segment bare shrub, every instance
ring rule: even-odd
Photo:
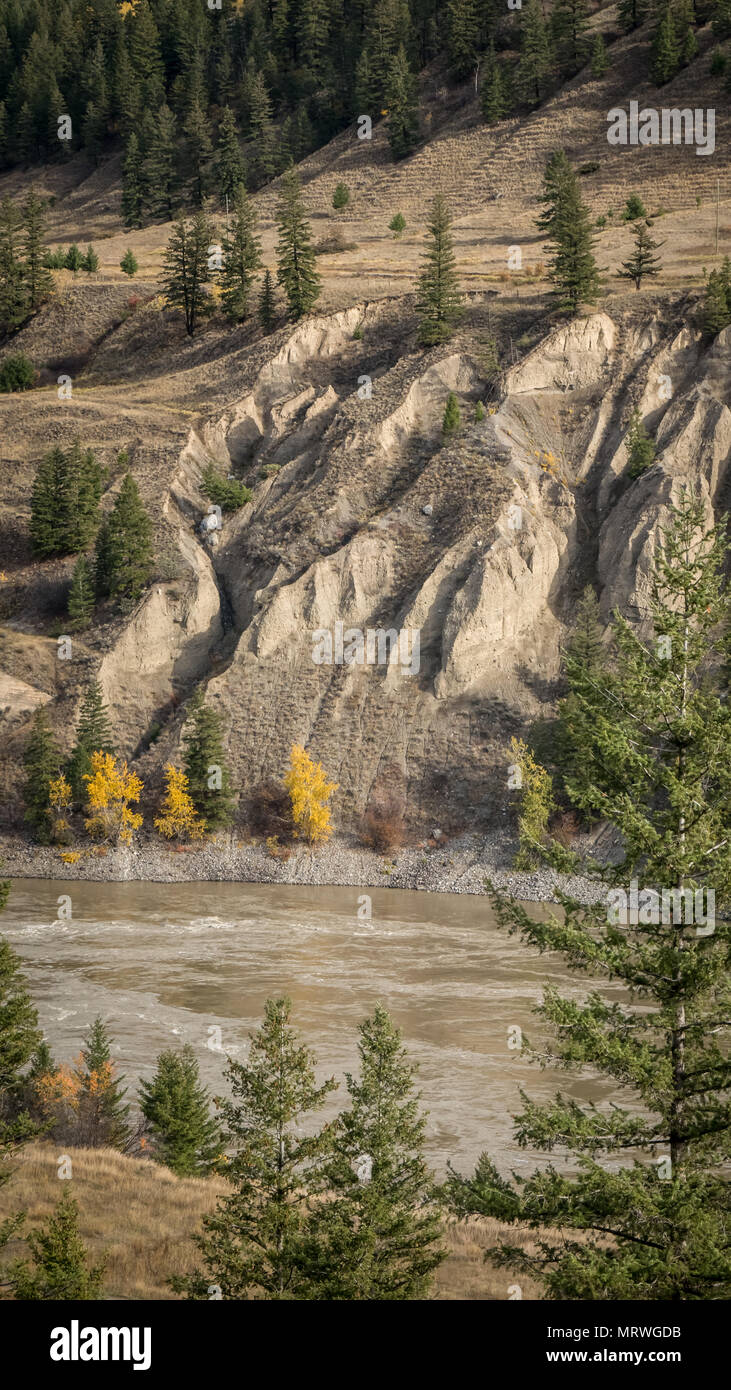
[[[267,840],[273,839],[281,844],[290,842],[294,836],[290,797],[286,789],[282,784],[269,780],[261,783],[252,791],[247,807],[246,818],[251,831]]]
[[[570,848],[574,839],[579,832],[579,823],[576,814],[572,811],[559,811],[552,820],[549,827],[550,835],[564,848]]]
[[[364,844],[380,853],[392,852],[404,844],[404,807],[402,799],[395,794],[386,794],[373,800],[366,811],[362,824],[361,837]]]

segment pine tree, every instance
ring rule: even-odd
[[[339,1115],[333,1134],[333,1156],[326,1160],[322,1183],[328,1195],[316,1206],[311,1229],[312,1285],[309,1296],[321,1300],[374,1301],[403,1301],[428,1298],[434,1272],[447,1253],[440,1246],[441,1224],[432,1200],[432,1178],[423,1155],[426,1117],[419,1113],[419,1095],[414,1090],[415,1069],[410,1063],[399,1032],[384,1007],[378,1004],[372,1016],[361,1025],[359,1042],[360,1076],[346,1075],[351,1107]]]
[[[534,106],[540,103],[546,93],[548,83],[553,67],[553,63],[548,32],[538,0],[528,0],[526,7],[522,10],[521,31],[521,55],[517,72],[517,87],[520,98],[528,104]]]
[[[217,1210],[203,1218],[203,1233],[194,1238],[203,1256],[203,1270],[171,1280],[172,1287],[192,1299],[208,1299],[211,1285],[219,1286],[223,1300],[254,1298],[279,1301],[309,1297],[306,1264],[309,1218],[307,1194],[319,1184],[323,1158],[329,1143],[329,1128],[313,1134],[303,1134],[301,1125],[320,1109],[336,1083],[331,1079],[318,1086],[311,1052],[300,1044],[291,1023],[291,1005],[288,999],[267,1000],[262,1026],[252,1037],[247,1063],[229,1060],[226,1075],[232,1098],[223,1102],[220,1109],[227,1128],[226,1141],[233,1151],[225,1170],[234,1192],[219,1199]]]
[[[143,172],[143,160],[139,145],[137,134],[132,130],[128,137],[122,169],[122,213],[125,225],[138,229],[142,224],[145,187]]]
[[[542,233],[550,235],[555,227],[558,211],[564,191],[571,186],[574,175],[572,167],[563,149],[552,152],[548,160],[543,174],[543,192],[540,196],[540,201],[546,206],[536,220],[536,225]]]
[[[90,243],[87,248],[83,261],[83,268],[86,272],[91,273],[96,272],[99,267],[99,259],[94,247]]]
[[[438,194],[433,200],[429,222],[427,223],[428,237],[423,258],[424,268],[418,282],[416,307],[420,317],[419,334],[423,345],[432,345],[448,340],[463,311],[451,233],[451,220],[444,197]]]
[[[65,260],[65,267],[75,273],[79,271],[82,267],[83,258],[77,243],[72,243],[67,250]]]
[[[619,278],[625,278],[633,282],[637,291],[641,288],[642,280],[647,277],[655,277],[660,273],[661,259],[653,254],[665,243],[657,243],[652,237],[646,222],[638,221],[633,228],[635,243],[633,251],[629,259],[622,263],[622,270],[617,272]]]
[[[477,66],[481,48],[481,14],[477,0],[449,0],[447,8],[447,52],[450,64],[455,76],[459,80],[463,80],[473,75]]]
[[[80,802],[86,794],[85,776],[92,772],[91,755],[96,750],[116,755],[109,722],[109,713],[99,681],[92,678],[83,698],[76,733],[76,741],[66,770],[75,800]]]
[[[30,532],[34,553],[43,558],[55,555],[72,554],[84,549],[93,537],[98,523],[98,506],[102,489],[102,470],[92,451],[82,449],[78,440],[68,449],[53,448],[43,459],[36,472],[31,497],[31,513]]]
[[[223,242],[223,270],[221,278],[221,299],[228,317],[237,323],[247,318],[252,288],[261,260],[261,246],[255,232],[256,220],[254,211],[244,186],[240,183],[236,190],[232,225]]]
[[[597,34],[592,48],[591,65],[592,78],[599,79],[605,75],[608,69],[609,62],[603,37],[601,34]]]
[[[211,234],[210,227],[205,215],[201,212],[188,224],[181,218],[176,224],[168,243],[165,256],[165,296],[167,305],[184,310],[187,333],[192,337],[199,319],[211,313],[213,306],[203,287],[208,277],[208,257]]]
[[[196,810],[205,821],[209,831],[216,831],[230,824],[235,813],[230,776],[224,751],[222,715],[206,705],[203,690],[199,687],[194,693],[187,711],[186,727],[183,736],[185,744],[184,768],[188,781],[188,790]]]
[[[618,13],[621,25],[625,32],[629,32],[639,27],[644,23],[647,16],[647,0],[619,0]]]
[[[127,473],[108,519],[102,542],[102,590],[97,589],[98,596],[116,598],[124,604],[133,603],[139,598],[150,578],[153,569],[152,526],[142,501],[135,481],[131,474]],[[97,585],[100,579],[100,569],[97,565]]]
[[[85,555],[81,555],[74,568],[67,601],[67,612],[71,621],[68,625],[71,630],[83,630],[89,626],[94,611],[95,597],[94,575],[91,563]]]
[[[454,434],[459,429],[461,421],[461,416],[459,404],[457,396],[451,391],[448,396],[442,423],[442,433],[444,437]]]
[[[0,333],[9,334],[19,327],[28,317],[28,293],[24,266],[20,256],[19,231],[21,214],[7,196],[0,205]]]
[[[261,327],[265,334],[272,333],[276,320],[274,287],[271,272],[267,267],[264,274],[258,302],[258,316]]]
[[[128,1138],[128,1124],[129,1104],[123,1103],[126,1091],[122,1085],[124,1077],[117,1077],[111,1054],[111,1040],[101,1017],[97,1017],[89,1028],[73,1075],[77,1088],[76,1107],[79,1140],[83,1147],[94,1148],[105,1147],[124,1148]]]
[[[210,173],[213,157],[213,148],[210,124],[201,107],[196,102],[191,108],[184,125],[184,133],[186,140],[186,152],[189,175],[189,184],[193,203],[198,207],[202,207],[209,187]]]
[[[639,410],[635,408],[632,413],[627,438],[627,449],[628,453],[627,472],[628,477],[634,480],[647,470],[653,463],[655,455],[655,443],[646,433]]]
[[[139,1089],[140,1108],[149,1132],[153,1157],[180,1176],[204,1176],[211,1172],[221,1153],[221,1138],[218,1126],[210,1114],[209,1094],[200,1082],[198,1062],[191,1046],[186,1044],[181,1051],[167,1050],[158,1055],[156,1072],[150,1082],[142,1082]]]
[[[546,200],[553,198],[539,223],[548,227],[548,239],[553,251],[549,274],[555,286],[554,293],[560,305],[575,314],[583,301],[591,302],[599,292],[600,286],[593,248],[595,238],[589,213],[581,198],[577,175],[573,169],[562,167],[559,156],[553,172],[553,189],[548,188],[549,167],[546,171]]]
[[[706,334],[710,336],[715,336],[731,323],[731,296],[725,287],[721,273],[713,270],[709,275],[704,299],[703,312],[703,327]]]
[[[66,1300],[80,1301],[99,1300],[102,1296],[105,1268],[105,1260],[92,1266],[89,1261],[89,1254],[80,1236],[78,1227],[79,1209],[74,1198],[67,1191],[61,1198],[46,1225],[29,1233],[26,1238],[32,1257],[32,1265],[26,1260],[12,1262],[7,1272],[7,1279],[16,1299],[24,1301],[29,1300],[57,1301]]]
[[[164,102],[160,107],[145,142],[142,169],[142,181],[146,202],[152,215],[168,219],[174,215],[178,199],[178,184],[176,137],[176,121],[173,113]]]
[[[240,186],[245,186],[245,171],[240,149],[238,129],[235,116],[231,108],[227,105],[223,112],[219,128],[216,156],[216,174],[218,190],[221,200],[229,199],[233,201]]]
[[[388,74],[385,97],[388,109],[387,127],[390,147],[395,159],[402,159],[413,150],[418,142],[419,134],[418,83],[411,70],[404,47],[400,46],[391,63]]]
[[[25,749],[23,760],[26,774],[23,792],[25,807],[25,820],[32,828],[35,838],[42,843],[47,843],[50,836],[50,821],[48,808],[50,782],[59,774],[61,757],[49,724],[45,708],[41,705],[35,712],[29,739]]]
[[[310,226],[305,213],[299,177],[293,168],[284,175],[277,217],[279,235],[277,248],[278,254],[278,267],[277,278],[286,296],[290,318],[295,322],[312,310],[319,296],[321,281],[315,267],[315,255],[312,247]]]
[[[588,20],[588,7],[587,0],[556,0],[551,19],[552,30],[561,61],[572,73],[579,70],[586,60],[589,46],[587,38]]]
[[[26,987],[20,960],[6,940],[0,937],[0,1192],[13,1175],[10,1161],[37,1132],[27,1107],[22,1103],[27,1089],[27,1068],[41,1039],[36,1011]],[[23,1214],[17,1214],[0,1221],[0,1249],[16,1234],[23,1221]],[[0,912],[5,908],[10,889],[9,881],[0,879]]]
[[[572,671],[581,670],[583,682],[600,681],[605,665],[605,656],[599,605],[595,591],[587,585],[578,604],[573,626],[565,647],[564,660]],[[581,782],[583,775],[583,764],[579,750],[583,742],[581,723],[585,716],[585,709],[570,691],[559,704],[558,718],[554,736],[554,756],[562,787],[567,779],[576,784]]]
[[[652,48],[651,71],[652,81],[658,86],[664,85],[678,72],[680,65],[680,52],[672,13],[669,4],[660,16],[653,40]]]
[[[350,193],[346,184],[339,182],[334,190],[332,200],[332,205],[335,211],[339,211],[347,207],[350,201]]]
[[[120,262],[120,267],[125,274],[131,278],[135,276],[139,268],[138,263],[131,248],[128,248]]]
[[[30,310],[36,310],[53,288],[53,279],[45,265],[44,228],[43,204],[32,189],[25,202],[23,212],[23,250],[24,260],[23,273]]]
[[[494,46],[491,47],[481,89],[481,109],[483,117],[487,123],[494,124],[503,119],[508,110],[508,103],[505,96],[500,65],[496,60]]]
[[[510,1183],[484,1155],[478,1174],[467,1184],[455,1174],[449,1185],[455,1208],[532,1226],[541,1234],[535,1254],[504,1247],[490,1253],[498,1264],[537,1275],[550,1299],[599,1301],[727,1300],[731,1292],[728,1222],[728,955],[731,932],[725,913],[717,918],[711,892],[726,904],[731,883],[731,769],[728,758],[731,712],[720,683],[728,650],[728,599],[721,582],[726,539],[722,529],[707,531],[703,496],[684,488],[654,555],[649,600],[649,636],[615,616],[612,651],[599,681],[569,664],[569,681],[583,715],[577,756],[586,773],[582,786],[567,783],[574,805],[614,826],[623,860],[593,867],[609,890],[606,899],[588,907],[562,894],[562,914],[535,923],[519,905],[490,890],[500,924],[518,932],[533,949],[562,953],[571,969],[612,983],[609,1000],[597,990],[565,997],[548,987],[537,1013],[559,1038],[552,1058],[541,1039],[541,1061],[575,1069],[587,1066],[609,1078],[627,1099],[589,1105],[559,1092],[547,1105],[525,1097],[515,1128],[521,1145],[561,1155],[561,1169],[554,1163]]]

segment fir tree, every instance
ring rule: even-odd
[[[618,615],[613,622],[613,647],[600,680],[569,662],[569,683],[582,715],[576,754],[585,772],[581,785],[567,782],[575,806],[614,825],[623,860],[592,867],[609,889],[606,899],[588,907],[562,893],[562,913],[536,923],[519,905],[490,889],[500,924],[518,932],[533,949],[562,953],[571,969],[612,983],[611,999],[596,990],[567,998],[548,987],[537,1013],[558,1035],[553,1058],[541,1041],[541,1064],[552,1061],[571,1070],[587,1066],[611,1079],[628,1100],[586,1105],[559,1092],[547,1105],[525,1098],[515,1129],[521,1145],[570,1156],[574,1171],[552,1163],[510,1183],[485,1155],[469,1183],[453,1174],[449,1187],[455,1208],[529,1225],[541,1233],[535,1254],[504,1246],[489,1252],[498,1264],[536,1275],[550,1299],[598,1301],[725,1300],[731,1293],[728,1214],[728,959],[731,930],[725,914],[716,920],[709,893],[726,903],[731,882],[731,769],[728,758],[731,716],[720,681],[728,649],[728,601],[721,582],[726,538],[721,529],[707,531],[703,497],[684,489],[656,550],[651,573],[647,637]]]
[[[26,1106],[22,1104],[27,1084],[27,1068],[41,1039],[36,1011],[26,987],[20,960],[7,942],[0,936],[0,1192],[12,1175],[11,1160],[37,1131]],[[16,1234],[23,1221],[23,1214],[17,1214],[0,1220],[0,1249]],[[0,912],[4,909],[10,890],[9,882],[0,879]]]
[[[587,0],[556,0],[551,17],[551,26],[561,61],[571,73],[579,70],[586,60],[589,46],[586,35],[588,27],[588,7]]]
[[[204,289],[204,284],[208,277],[208,250],[211,236],[209,224],[203,213],[199,213],[192,222],[186,223],[182,218],[176,223],[167,246],[164,263],[165,271],[164,282],[166,303],[172,307],[183,309],[187,333],[192,337],[200,318],[212,312],[212,304]]]
[[[32,1264],[25,1260],[13,1262],[7,1272],[7,1278],[16,1299],[52,1301],[70,1300],[77,1301],[99,1300],[102,1296],[105,1268],[105,1260],[92,1266],[89,1261],[89,1254],[79,1234],[78,1221],[79,1214],[77,1202],[67,1191],[61,1198],[46,1225],[29,1233],[26,1238],[32,1257]]]
[[[97,253],[92,245],[88,245],[83,261],[83,268],[86,272],[91,273],[96,272],[99,267],[99,259]]]
[[[211,1172],[221,1152],[221,1136],[215,1120],[211,1118],[209,1097],[200,1080],[198,1064],[191,1046],[186,1044],[181,1051],[167,1050],[158,1055],[156,1073],[150,1082],[142,1082],[139,1090],[140,1106],[151,1139],[153,1157],[180,1176],[206,1175]]]
[[[600,287],[597,268],[593,254],[594,236],[589,212],[581,199],[577,174],[571,169],[562,168],[556,179],[553,198],[543,219],[549,229],[549,243],[552,249],[549,275],[555,286],[554,292],[560,306],[576,313],[581,303],[595,299]]]
[[[67,611],[70,619],[69,628],[73,630],[83,630],[89,626],[94,611],[95,597],[94,575],[91,563],[86,556],[81,555],[74,568],[67,601]]]
[[[591,65],[592,78],[599,79],[605,75],[607,71],[609,62],[603,37],[601,34],[597,34],[592,48]]]
[[[98,596],[119,599],[124,604],[133,603],[139,598],[150,578],[153,569],[152,526],[139,494],[136,482],[131,474],[127,473],[108,519],[101,543],[102,563],[97,565],[96,575]],[[98,588],[101,576],[102,592]]]
[[[652,465],[655,455],[655,443],[646,433],[638,407],[632,413],[627,438],[627,450],[628,454],[627,471],[628,477],[633,480],[637,478]]]
[[[128,1123],[129,1105],[124,1102],[125,1090],[122,1084],[124,1078],[116,1076],[111,1054],[111,1040],[101,1017],[96,1017],[85,1038],[78,1062],[73,1074],[77,1089],[75,1105],[79,1138],[83,1147],[94,1148],[103,1147],[124,1148],[128,1138]]]
[[[80,710],[75,743],[66,771],[76,801],[83,800],[86,791],[85,776],[92,773],[91,753],[99,751],[116,755],[116,749],[112,740],[108,709],[104,701],[101,685],[97,679],[92,679],[84,695]]]
[[[644,23],[647,16],[647,0],[619,0],[618,13],[621,25],[625,32],[629,32],[639,27]]]
[[[451,391],[448,396],[442,423],[442,433],[445,437],[450,435],[456,433],[460,426],[461,420],[460,408],[457,396]]]
[[[277,278],[286,296],[290,319],[296,321],[312,310],[319,296],[321,281],[315,267],[315,255],[312,247],[310,226],[305,214],[299,177],[293,168],[284,175],[277,217],[279,235],[277,248],[278,254],[278,267]]]
[[[653,40],[652,48],[651,73],[653,82],[658,86],[664,85],[676,74],[680,66],[680,52],[672,13],[669,4],[660,16]]]
[[[186,154],[189,173],[189,183],[192,200],[197,207],[202,207],[209,187],[211,166],[213,158],[213,148],[210,125],[200,106],[196,103],[192,106],[184,125],[184,133],[186,141]]]
[[[153,216],[169,218],[174,214],[178,199],[178,182],[176,143],[176,122],[174,114],[165,103],[160,106],[145,143],[145,152],[142,167],[142,181],[146,202]]]
[[[345,208],[350,203],[350,195],[348,187],[344,183],[339,182],[334,190],[332,200],[332,205],[335,211],[339,211]]]
[[[444,197],[438,194],[433,200],[428,229],[428,238],[424,258],[424,268],[419,280],[416,306],[420,316],[419,335],[424,346],[440,343],[449,338],[462,312],[462,297],[460,293],[451,233],[451,220]]]
[[[267,267],[264,274],[258,302],[258,316],[261,327],[265,334],[272,333],[276,320],[274,287],[271,272]]]
[[[199,687],[193,695],[187,713],[186,727],[183,736],[185,744],[184,769],[188,779],[188,790],[196,810],[205,821],[209,830],[214,831],[230,824],[233,818],[234,807],[229,770],[224,752],[223,733],[223,720],[221,714],[206,705],[203,691]]]
[[[49,724],[45,708],[41,705],[35,712],[29,739],[25,749],[23,761],[26,775],[23,792],[25,807],[25,820],[31,827],[37,840],[42,843],[47,843],[50,837],[49,790],[51,780],[59,774],[61,757]]]
[[[500,66],[495,57],[494,47],[491,46],[487,67],[483,79],[481,91],[481,109],[483,117],[487,123],[494,124],[503,119],[508,110],[508,104],[505,97]]]
[[[359,1042],[360,1076],[346,1075],[351,1107],[338,1117],[333,1134],[333,1156],[326,1160],[322,1182],[328,1196],[316,1207],[311,1227],[312,1287],[309,1296],[321,1300],[374,1301],[403,1301],[428,1298],[434,1271],[447,1254],[440,1246],[441,1224],[431,1198],[432,1178],[423,1155],[425,1117],[419,1113],[419,1096],[414,1089],[415,1069],[410,1063],[399,1033],[386,1010],[378,1004],[372,1016],[361,1025]]]
[[[715,336],[731,323],[731,296],[723,281],[722,272],[712,271],[708,278],[704,300],[702,321],[705,333],[710,336]]]
[[[139,268],[138,263],[131,248],[128,248],[120,262],[120,267],[125,274],[131,278],[135,276]]]
[[[45,249],[43,241],[44,227],[43,204],[32,189],[24,204],[23,217],[23,253],[24,257],[23,274],[30,310],[36,310],[53,288],[53,279],[45,264]]]
[[[65,267],[75,273],[82,269],[83,258],[78,246],[76,243],[72,243],[67,250],[65,260]]]
[[[477,0],[449,0],[447,8],[447,51],[450,64],[457,79],[462,80],[473,75],[477,66],[481,47],[481,14]]]
[[[622,263],[622,269],[617,272],[619,278],[631,280],[634,284],[637,291],[641,288],[642,280],[647,277],[655,277],[660,273],[661,259],[653,254],[665,243],[659,243],[652,238],[647,223],[638,221],[633,228],[635,243],[633,251],[629,259]]]
[[[130,227],[139,228],[142,224],[145,184],[143,173],[143,160],[136,131],[131,131],[128,138],[122,169],[122,213],[125,224]]]
[[[577,608],[573,626],[565,647],[564,660],[574,670],[580,670],[584,681],[601,681],[605,665],[605,657],[599,605],[594,589],[588,585],[584,590]],[[581,722],[585,716],[585,709],[570,691],[560,703],[554,739],[554,755],[562,786],[567,779],[576,784],[580,783],[583,775],[583,764],[580,751],[583,740]],[[538,846],[531,846],[537,852]]]
[[[193,1299],[207,1299],[211,1284],[217,1284],[224,1300],[240,1300],[249,1296],[269,1300],[291,1300],[309,1296],[306,1269],[309,1218],[308,1193],[318,1184],[323,1158],[329,1144],[329,1130],[303,1135],[301,1124],[321,1108],[336,1083],[331,1079],[318,1086],[311,1052],[300,1044],[290,1022],[291,1005],[289,999],[267,1000],[262,1027],[252,1037],[247,1063],[229,1061],[226,1074],[232,1097],[221,1104],[228,1147],[234,1149],[225,1170],[234,1192],[220,1199],[216,1210],[203,1218],[203,1233],[194,1238],[203,1256],[203,1271],[170,1280],[174,1289]]]
[[[98,506],[102,489],[102,470],[91,450],[84,450],[77,440],[68,450],[54,448],[43,459],[36,472],[31,497],[31,513],[30,532],[34,553],[43,558],[55,555],[72,554],[84,549],[94,536],[98,522]]]
[[[228,105],[223,112],[219,128],[216,156],[216,172],[218,191],[222,201],[227,198],[233,202],[239,186],[245,186],[245,171],[240,149],[238,130],[235,115]]]
[[[244,186],[240,182],[236,191],[232,225],[223,242],[223,270],[221,278],[221,298],[227,316],[235,322],[241,322],[247,317],[252,288],[261,260],[260,242],[255,233],[256,223],[255,214]]]
[[[0,333],[9,334],[19,327],[28,317],[28,293],[24,267],[20,254],[20,213],[7,196],[0,205]]]
[[[540,200],[545,206],[536,220],[536,225],[542,233],[549,235],[553,232],[562,198],[566,189],[571,187],[574,174],[572,167],[564,151],[560,149],[550,155],[545,168],[543,178],[543,192],[540,196]]]
[[[385,98],[388,108],[388,135],[390,147],[395,159],[402,159],[413,150],[418,142],[419,136],[418,86],[409,64],[404,47],[400,46],[389,67]]]
[[[545,95],[553,64],[548,32],[540,7],[539,0],[528,0],[526,7],[522,10],[521,31],[521,54],[517,74],[518,93],[523,101],[532,106],[539,104]]]

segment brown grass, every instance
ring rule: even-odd
[[[115,1151],[66,1148],[74,1169],[70,1187],[79,1205],[81,1234],[94,1259],[107,1252],[106,1294],[111,1300],[175,1299],[166,1282],[171,1273],[188,1273],[197,1265],[198,1253],[190,1237],[227,1185],[220,1179],[182,1179],[153,1162],[126,1157]],[[437,1273],[434,1298],[445,1301],[484,1301],[508,1299],[508,1286],[519,1281],[507,1271],[497,1270],[482,1260],[486,1247],[506,1237],[522,1248],[533,1240],[529,1232],[515,1231],[489,1220],[447,1221],[444,1238],[450,1254]],[[21,1208],[26,1211],[28,1228],[48,1219],[62,1193],[56,1165],[62,1153],[53,1146],[29,1145],[18,1158],[12,1180],[0,1190],[0,1220]],[[10,1241],[0,1256],[1,1265],[27,1253],[22,1240]],[[539,1298],[537,1285],[522,1276],[519,1282],[525,1299]]]

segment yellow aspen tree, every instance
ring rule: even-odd
[[[134,831],[142,825],[143,816],[131,810],[129,803],[139,801],[143,786],[141,779],[129,770],[126,761],[117,759],[110,753],[96,751],[91,754],[91,774],[85,774],[83,779],[87,784],[88,817],[85,821],[86,829],[92,837],[115,843],[131,844]]]
[[[72,802],[72,789],[62,772],[58,777],[51,780],[49,786],[48,806],[51,824],[51,838],[57,843],[67,843],[70,827],[65,813],[70,809]]]
[[[167,839],[179,838],[199,839],[204,835],[207,822],[198,815],[188,790],[188,778],[183,771],[168,763],[165,768],[166,791],[161,803],[159,816],[154,819],[155,828]]]
[[[530,870],[540,862],[539,848],[545,840],[550,816],[555,807],[550,774],[536,760],[524,741],[513,738],[510,747],[513,764],[519,775],[512,784],[520,789],[520,805],[518,821],[519,849],[514,861],[515,868]]]
[[[285,786],[289,792],[296,835],[307,840],[310,845],[323,843],[329,839],[333,831],[330,808],[327,803],[339,784],[327,781],[326,775],[320,763],[315,764],[301,745],[292,745],[290,767],[284,779]]]

